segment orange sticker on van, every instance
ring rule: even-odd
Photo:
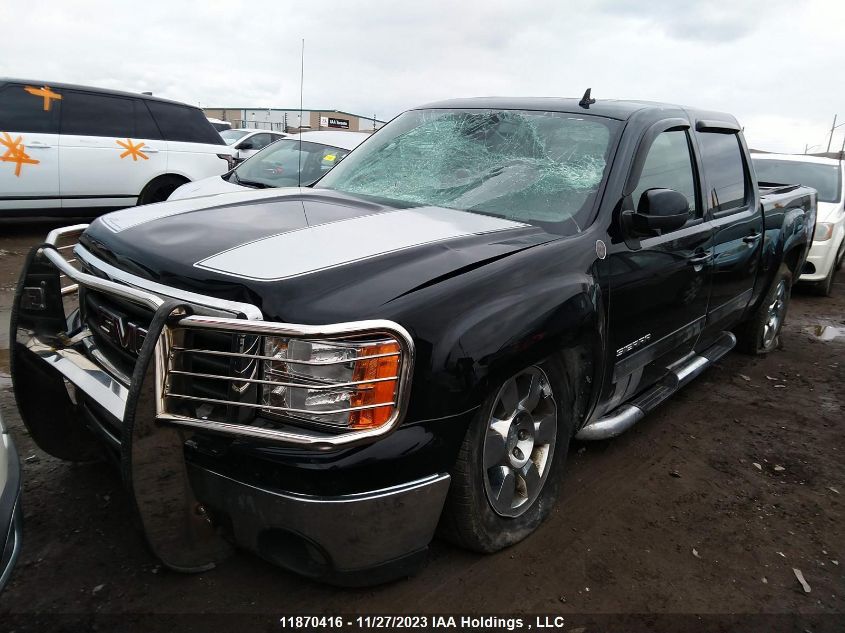
[[[116,143],[127,150],[120,155],[121,159],[131,156],[134,162],[140,158],[146,161],[149,157],[140,150],[146,145],[142,142],[135,144],[128,137],[125,142],[117,140]]]
[[[43,111],[51,111],[52,100],[61,100],[63,96],[53,91],[47,86],[43,86],[40,88],[30,86],[26,86],[24,90],[32,95],[42,97],[43,99]]]
[[[22,140],[20,136],[13,140],[11,136],[7,132],[3,132],[0,138],[0,145],[6,147],[5,153],[0,157],[0,161],[5,162],[11,162],[15,163],[15,176],[19,178],[21,171],[22,164],[39,164],[40,161],[32,158],[26,153]]]

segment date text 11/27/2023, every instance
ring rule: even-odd
[[[464,630],[515,631],[538,629],[562,629],[568,622],[561,615],[543,615],[530,618],[503,616],[495,616],[437,615],[433,616],[417,615],[367,615],[345,616],[316,616],[298,615],[280,617],[279,622],[282,629],[295,629],[316,630],[320,629],[345,631],[354,630],[389,629]]]

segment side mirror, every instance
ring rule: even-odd
[[[681,228],[689,218],[689,202],[683,194],[670,189],[656,188],[644,191],[638,203],[636,212],[628,211],[623,213],[623,220],[627,229],[631,229],[640,234],[649,234],[655,231],[667,232]]]
[[[236,146],[236,149],[243,150],[249,150],[253,149],[253,144],[250,140],[246,140]]]

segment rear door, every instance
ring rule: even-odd
[[[640,147],[634,166],[642,165],[641,175],[622,205],[634,210],[643,192],[653,188],[669,188],[684,194],[689,203],[689,217],[686,225],[677,230],[616,245],[608,256],[610,301],[609,326],[610,345],[614,360],[613,381],[616,385],[615,402],[621,401],[659,379],[669,365],[692,351],[704,324],[707,308],[712,252],[712,228],[704,217],[695,161],[688,125],[677,124],[667,129],[652,129]]]
[[[738,130],[726,127],[705,126],[699,123],[695,134],[702,162],[708,213],[714,228],[714,251],[711,295],[707,318],[707,334],[712,335],[735,324],[742,314],[751,299],[759,265],[762,246],[763,218],[757,204],[743,140]]]
[[[0,217],[4,210],[46,210],[60,207],[58,128],[63,96],[63,91],[42,85],[6,84],[0,88]]]
[[[234,155],[232,148],[226,146],[224,141],[199,108],[164,101],[148,100],[147,104],[167,144],[169,172],[182,176],[192,181],[223,174],[231,168],[225,157]]]
[[[68,89],[64,96],[61,121],[60,150],[61,190],[64,208],[96,206],[101,207],[124,207],[134,205],[143,187],[156,176],[165,173],[167,165],[166,146],[143,100]]]

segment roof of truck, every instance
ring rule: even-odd
[[[6,83],[23,84],[33,86],[47,86],[54,89],[60,89],[82,90],[87,92],[118,96],[135,98],[170,103],[192,108],[196,108],[196,106],[177,101],[140,93],[136,93],[76,84],[16,78],[0,77],[0,87]]]
[[[682,110],[699,119],[713,119],[736,123],[736,118],[727,113],[700,110],[684,106],[665,103],[633,100],[597,99],[587,109],[579,105],[580,99],[576,98],[548,97],[472,97],[446,100],[427,104],[414,109],[503,109],[545,111],[585,114],[622,120],[626,120],[636,112],[644,110]]]

